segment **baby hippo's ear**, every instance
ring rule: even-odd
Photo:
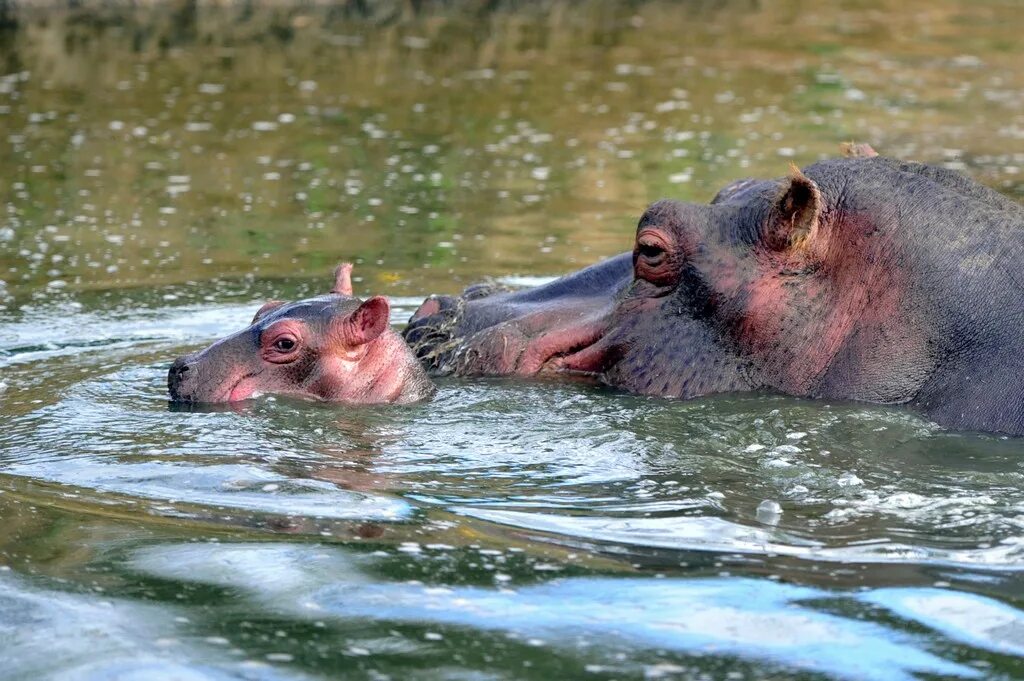
[[[272,300],[267,302],[257,311],[250,324],[250,325],[254,324],[267,314],[279,308],[285,304],[286,301]]]
[[[339,294],[349,296],[353,296],[353,290],[351,277],[353,268],[352,263],[341,263],[335,270],[335,283],[331,290],[331,294]]]
[[[346,320],[346,338],[351,345],[362,345],[373,341],[389,328],[390,320],[390,304],[384,296],[374,296],[361,304]]]

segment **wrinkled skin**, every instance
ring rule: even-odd
[[[777,180],[742,180],[723,189],[708,206],[660,200],[640,218],[633,251],[592,267],[585,280],[573,281],[588,270],[530,291],[471,299],[429,298],[412,319],[404,335],[429,368],[440,373],[499,375],[581,372],[633,393],[685,398],[723,392],[767,390],[801,397],[909,405],[943,425],[958,429],[1024,434],[1024,253],[1024,208],[950,170],[878,157],[870,152],[821,162]]]
[[[622,254],[536,289],[511,292],[484,285],[471,286],[459,297],[433,296],[423,303],[403,334],[428,370],[436,374],[482,375],[533,374],[545,369],[544,363],[552,357],[566,352],[573,346],[583,347],[592,343],[605,328],[605,319],[612,310],[616,299],[632,279],[632,262],[629,254]]]
[[[192,403],[236,402],[264,394],[283,394],[328,401],[371,404],[388,403],[406,404],[429,398],[435,389],[402,338],[389,327],[390,306],[386,298],[375,296],[363,302],[351,295],[350,264],[338,268],[335,286],[330,294],[295,302],[270,301],[259,310],[248,328],[221,340],[203,350],[175,360],[168,373],[168,388],[172,401]]]

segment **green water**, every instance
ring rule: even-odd
[[[1014,2],[861,2],[833,5],[794,2],[466,3],[414,12],[412,3],[209,8],[16,12],[0,34],[0,678],[484,679],[1015,678],[1024,676],[1024,443],[945,431],[906,411],[853,404],[820,404],[768,396],[719,397],[685,403],[632,397],[583,383],[444,380],[431,404],[405,408],[351,408],[269,398],[216,411],[169,409],[163,386],[170,359],[244,326],[262,300],[320,294],[340,258],[357,261],[357,292],[391,295],[399,324],[429,292],[454,292],[485,277],[525,286],[625,250],[644,205],[663,196],[706,202],[723,183],[745,176],[773,176],[835,152],[842,141],[868,141],[883,153],[955,167],[1014,198],[1024,198],[1024,14]]]

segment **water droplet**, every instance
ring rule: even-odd
[[[782,507],[778,502],[771,500],[764,500],[758,506],[756,510],[756,516],[758,521],[770,525],[775,525],[778,523],[782,513]]]

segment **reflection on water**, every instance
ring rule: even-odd
[[[5,678],[120,679],[172,678],[185,681],[236,679],[268,680],[303,677],[294,674],[283,675],[264,660],[239,659],[238,651],[226,650],[215,640],[201,641],[187,633],[188,618],[165,605],[160,608],[89,595],[74,595],[36,587],[26,580],[13,578],[7,573],[0,573],[0,631],[4,644],[4,674]]]
[[[348,3],[343,7],[166,7],[40,14],[0,11],[0,374],[0,628],[7,678],[119,678],[413,678],[1017,678],[1024,675],[1021,594],[1024,444],[1017,440],[946,432],[904,410],[753,395],[677,402],[618,394],[587,383],[445,380],[432,403],[404,408],[344,407],[271,397],[218,409],[172,410],[163,391],[169,359],[243,327],[263,300],[317,295],[339,258],[359,260],[357,291],[391,294],[397,325],[425,295],[489,276],[519,287],[626,249],[635,217],[659,195],[706,201],[723,182],[745,175],[779,175],[857,138],[890,153],[956,167],[1013,196],[1022,196],[1021,15],[1014,4],[866,1],[842,8],[780,3],[581,3],[412,10],[418,3]]]
[[[420,624],[432,627],[435,635],[425,637],[427,641],[443,641],[446,628],[467,627],[504,632],[513,640],[560,655],[593,654],[598,662],[587,665],[609,673],[636,673],[613,653],[624,648],[667,652],[687,656],[707,651],[762,659],[770,665],[825,672],[844,678],[877,679],[911,679],[916,671],[980,679],[977,669],[943,660],[918,647],[922,639],[836,612],[840,597],[856,610],[858,597],[843,597],[816,589],[748,579],[646,579],[570,578],[520,588],[507,582],[503,588],[439,587],[420,584],[378,583],[336,552],[321,548],[301,550],[238,544],[228,547],[161,546],[141,552],[130,563],[144,574],[235,588],[270,609],[306,619]],[[1023,614],[978,597],[957,594],[955,603],[961,617],[943,617],[941,610],[932,616],[952,638],[969,637],[986,627],[970,621],[973,614],[1006,628],[1024,625]],[[893,601],[902,615],[904,601],[948,598],[947,593],[933,589],[907,590],[879,591],[878,605]],[[648,663],[648,669],[663,665],[673,672],[687,669],[677,663]],[[383,643],[378,640],[361,649],[368,655],[378,652]],[[926,627],[931,623],[928,611],[913,613]]]

